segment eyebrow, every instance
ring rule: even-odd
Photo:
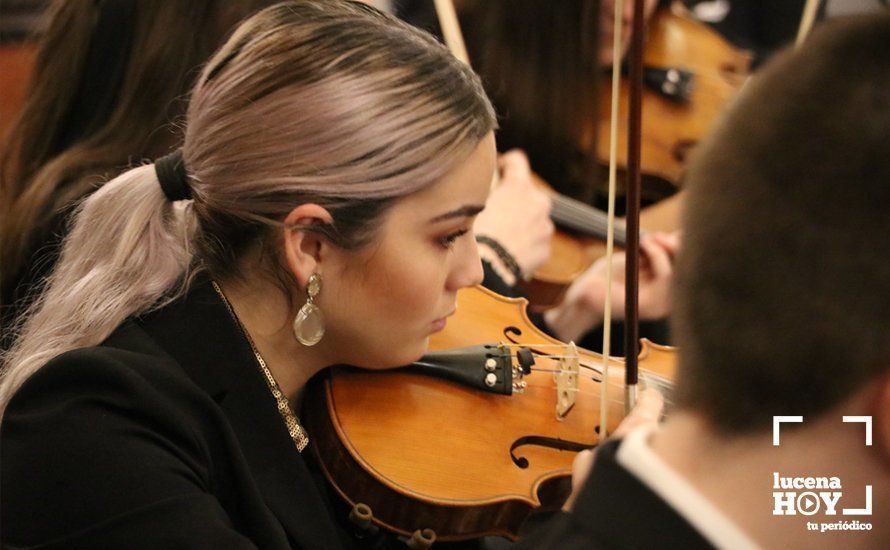
[[[464,206],[437,216],[431,219],[429,223],[435,223],[459,217],[471,217],[477,215],[484,209],[484,205],[464,205]]]

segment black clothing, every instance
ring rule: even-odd
[[[331,500],[311,470],[311,452],[297,453],[249,346],[210,284],[202,283],[180,301],[142,318],[124,322],[102,345],[71,351],[54,359],[31,377],[10,402],[0,430],[0,509],[2,545],[53,548],[110,547],[133,548],[340,548],[352,544],[344,528],[334,524]]]
[[[312,440],[302,454],[296,450],[247,340],[210,284],[203,280],[183,298],[155,312],[125,322],[100,345],[64,353],[36,372],[11,399],[0,427],[0,548],[85,548],[250,548],[373,549],[405,548],[404,544],[386,533],[356,540],[345,505],[326,482],[313,457]],[[494,539],[435,545],[441,549],[466,550],[496,546]]]
[[[707,549],[714,548],[699,532],[660,498],[617,462],[616,453],[621,441],[611,441],[599,448],[591,475],[578,496],[572,513],[560,514],[543,528],[532,533],[517,545],[517,549],[558,548],[562,550],[602,548],[654,549],[659,548]]]

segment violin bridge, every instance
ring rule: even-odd
[[[556,414],[558,421],[564,418],[574,405],[579,387],[579,375],[580,363],[576,345],[572,342],[566,346],[566,352],[559,361],[558,370],[554,375],[556,386]]]

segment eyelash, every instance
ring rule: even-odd
[[[451,249],[455,243],[457,239],[461,237],[469,232],[469,230],[465,228],[440,238],[439,242],[444,248]]]

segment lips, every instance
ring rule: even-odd
[[[456,307],[444,316],[436,320],[437,321],[443,321],[452,316],[456,313]]]
[[[437,319],[432,322],[433,327],[436,331],[443,330],[447,322],[447,318],[451,316],[456,312],[456,308],[450,312],[446,315]]]

